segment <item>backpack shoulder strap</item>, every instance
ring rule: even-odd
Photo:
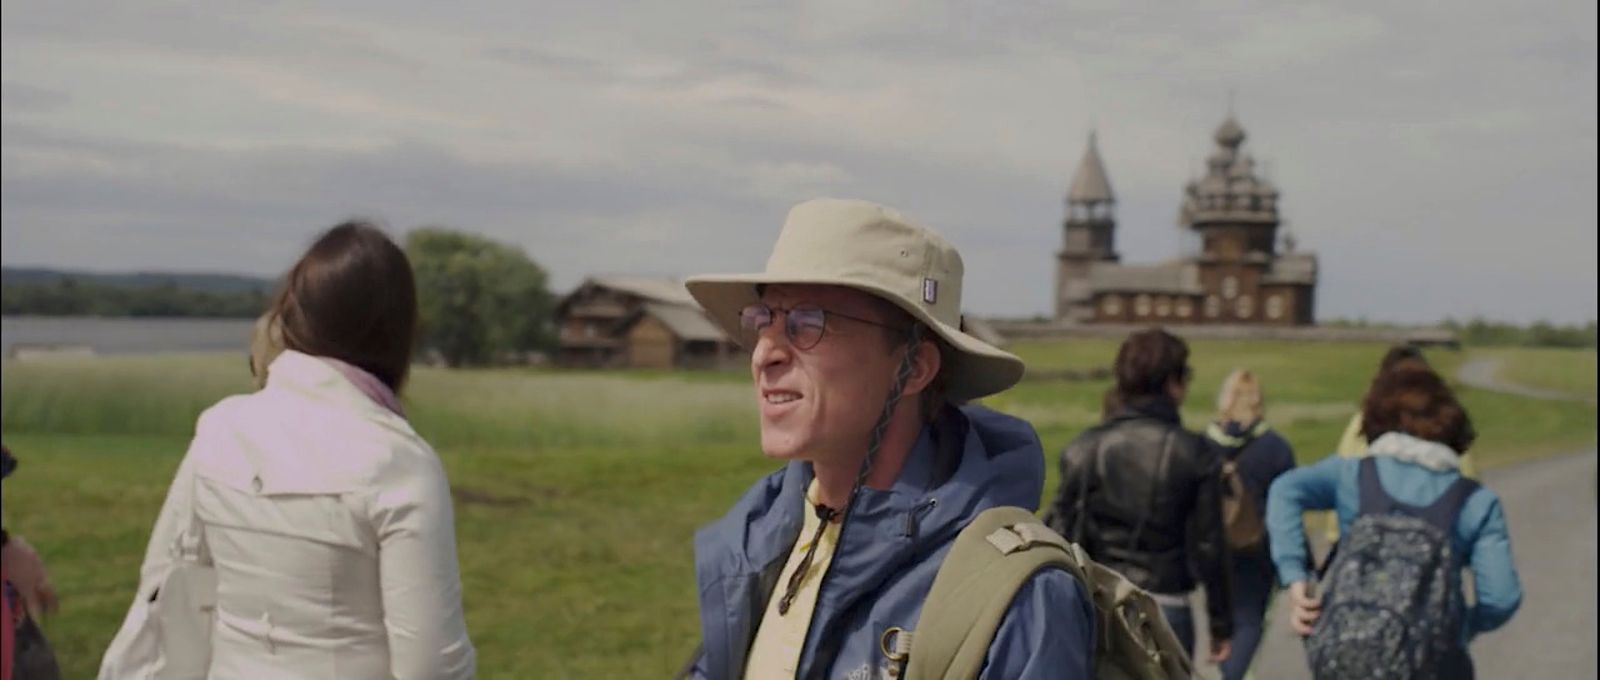
[[[1398,505],[1392,497],[1383,489],[1375,458],[1369,455],[1360,459],[1358,476],[1359,498],[1358,515],[1384,514],[1394,511]]]
[[[1167,478],[1170,461],[1173,451],[1176,430],[1169,430],[1164,437],[1156,468],[1152,476],[1149,503],[1143,509],[1132,533],[1128,545],[1129,550],[1137,552],[1140,548],[1140,541],[1149,520],[1155,510],[1155,506],[1161,497],[1161,490]]]
[[[1463,476],[1459,478],[1434,502],[1417,513],[1424,520],[1450,534],[1465,503],[1482,486],[1477,481]]]
[[[1091,455],[1091,459],[1080,464],[1084,467],[1080,474],[1075,510],[1074,524],[1071,528],[1073,539],[1081,543],[1088,540],[1089,518],[1089,505],[1088,501],[1092,479],[1097,479],[1103,474],[1102,465],[1103,457],[1100,442],[1095,442]]]
[[[1018,589],[1036,573],[1045,568],[1062,568],[1083,582],[1082,564],[1071,558],[1070,544],[1040,522],[1033,514],[1020,507],[995,507],[983,512],[959,534],[936,575],[914,632],[889,629],[882,640],[884,651],[892,660],[908,661],[905,677],[909,680],[926,680],[976,677],[985,663],[992,640]]]

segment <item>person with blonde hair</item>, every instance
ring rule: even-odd
[[[1206,431],[1208,440],[1219,449],[1222,462],[1223,514],[1232,555],[1233,650],[1221,666],[1223,679],[1234,680],[1244,677],[1261,640],[1267,606],[1277,580],[1268,549],[1264,514],[1267,493],[1273,481],[1296,466],[1291,444],[1266,423],[1263,390],[1254,372],[1242,368],[1232,371],[1223,382],[1217,400],[1217,415]]]

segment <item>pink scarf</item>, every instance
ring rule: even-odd
[[[402,418],[406,418],[403,409],[394,391],[373,375],[351,364],[328,357],[316,357],[339,371],[355,387],[374,402],[386,408]]]

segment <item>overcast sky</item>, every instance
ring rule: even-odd
[[[159,269],[279,274],[319,230],[353,214],[380,218],[397,234],[425,223],[455,225],[523,246],[564,291],[591,273],[685,274],[759,269],[790,204],[824,194],[886,202],[944,232],[965,254],[969,312],[1018,316],[1049,310],[1065,188],[1094,128],[1119,201],[1118,245],[1126,262],[1149,262],[1179,256],[1187,245],[1175,221],[1183,182],[1198,171],[1233,91],[1251,151],[1283,192],[1283,209],[1302,248],[1320,255],[1319,316],[1409,321],[1480,315],[1513,320],[1586,320],[1596,317],[1596,3],[1589,0],[1346,2],[1131,3],[1119,0],[1060,3],[808,2],[703,4],[351,2],[131,3],[5,2],[0,44],[3,55],[3,263],[111,270]]]

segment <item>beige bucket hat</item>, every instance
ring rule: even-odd
[[[961,331],[962,260],[956,249],[937,233],[906,218],[893,209],[863,201],[822,198],[804,202],[791,209],[763,273],[695,276],[687,279],[686,288],[722,329],[735,339],[741,336],[740,310],[759,301],[757,286],[765,284],[809,284],[846,286],[877,296],[903,309],[934,332],[955,350],[944,369],[947,396],[958,402],[1002,392],[1019,381],[1025,368],[1021,359]]]

